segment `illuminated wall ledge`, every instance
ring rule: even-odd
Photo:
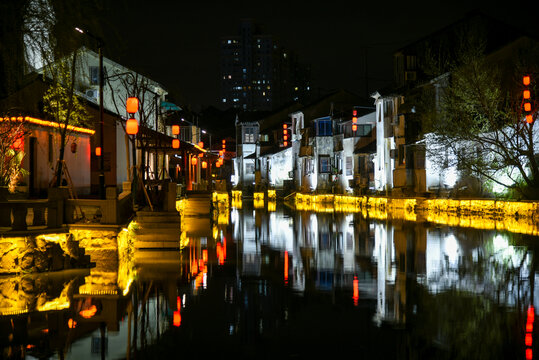
[[[302,194],[298,193],[295,197],[295,205],[297,210],[329,212],[333,211],[340,212],[360,212],[365,216],[382,220],[389,219],[415,221],[426,221],[453,226],[468,227],[483,229],[494,229],[534,235],[539,235],[539,202],[515,202],[481,199],[437,199],[415,198],[393,198],[360,196],[318,195]],[[333,196],[333,202],[328,201]]]
[[[229,193],[224,192],[220,192],[214,191],[212,194],[212,201],[215,203],[223,203],[228,204],[229,199],[228,194]]]

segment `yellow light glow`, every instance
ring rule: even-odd
[[[64,128],[65,126],[64,124],[60,124],[56,122],[45,120],[43,120],[27,116],[25,117],[10,117],[4,116],[6,117],[0,117],[0,121],[17,121],[22,122],[23,120],[30,123],[46,127],[59,128]],[[95,130],[74,126],[70,125],[66,125],[68,130],[77,132],[91,135],[95,134]]]

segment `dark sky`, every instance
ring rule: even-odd
[[[527,7],[514,0],[501,7],[493,1],[455,0],[422,2],[386,1],[350,1],[332,0],[321,3],[313,1],[262,2],[258,1],[163,1],[118,0],[107,2],[104,19],[106,25],[103,36],[108,44],[104,52],[122,64],[159,82],[169,91],[171,99],[184,106],[189,105],[195,110],[208,105],[219,106],[219,43],[222,36],[236,35],[241,18],[251,18],[263,28],[265,33],[273,35],[281,45],[297,53],[301,61],[311,64],[314,81],[323,89],[345,88],[360,95],[365,94],[365,56],[366,52],[370,92],[388,84],[392,77],[392,54],[395,49],[442,27],[461,17],[468,11],[479,8],[490,15],[514,24],[517,16],[530,16],[529,1]]]

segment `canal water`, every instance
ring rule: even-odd
[[[108,244],[88,252],[96,264],[94,268],[35,275],[23,275],[0,278],[0,342],[3,358],[50,359],[166,359],[170,358],[307,359],[344,357],[374,359],[533,359],[535,348],[534,318],[538,295],[535,288],[537,236],[480,229],[451,227],[426,221],[418,222],[379,220],[360,213],[296,211],[284,205],[254,206],[252,202],[245,201],[230,208],[220,207],[207,221],[206,229],[177,235],[182,251],[132,250],[129,241],[119,241],[118,257]]]

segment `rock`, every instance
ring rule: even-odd
[[[26,271],[32,268],[34,264],[34,261],[35,251],[31,250],[27,250],[22,256],[20,262],[20,266],[21,270],[26,270]]]

